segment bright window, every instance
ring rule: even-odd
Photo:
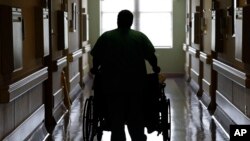
[[[117,28],[117,16],[118,12],[124,9],[127,9],[131,11],[134,15],[134,22],[132,26],[132,29],[138,30],[146,34],[152,42],[155,47],[158,48],[168,48],[172,47],[172,0],[101,0],[101,33],[105,33],[104,32],[112,29]]]

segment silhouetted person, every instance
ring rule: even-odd
[[[146,141],[146,136],[144,133],[144,124],[142,107],[143,87],[146,81],[146,74],[147,76],[145,61],[146,59],[150,64],[154,72],[159,73],[160,69],[157,65],[157,60],[154,47],[146,35],[138,31],[130,29],[133,22],[133,14],[127,10],[123,10],[119,12],[117,22],[118,28],[104,33],[100,36],[96,43],[91,51],[91,55],[93,56],[93,67],[90,71],[94,74],[98,73],[100,77],[100,89],[104,102],[103,108],[105,107],[107,114],[106,116],[107,122],[110,126],[111,134],[111,141],[125,141],[124,125],[127,125],[132,141]]]

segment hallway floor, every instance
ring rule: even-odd
[[[166,83],[165,92],[167,96],[171,102],[171,141],[229,141],[229,139],[223,131],[215,122],[204,106],[200,103],[197,97],[186,83],[183,78],[169,78],[165,81]],[[54,141],[66,141],[64,140],[73,141],[82,141],[82,123],[83,103],[85,98],[91,95],[91,90],[89,85],[86,85],[84,91],[83,89],[84,97],[78,99],[73,103],[72,108],[68,115],[70,120],[65,119],[56,127],[52,136]],[[157,133],[147,134],[147,141],[162,141],[162,135],[157,136]],[[104,132],[102,141],[110,141],[110,132]],[[127,141],[131,141],[129,137],[127,135]]]

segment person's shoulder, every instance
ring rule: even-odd
[[[143,33],[137,30],[131,29],[130,31],[132,32],[130,33],[137,34],[140,35],[138,34],[143,34]]]
[[[101,36],[105,36],[109,34],[110,32],[111,31],[106,31],[104,32],[103,32]]]
[[[116,31],[116,29],[112,29],[114,30],[109,30],[104,32],[101,36],[105,37],[108,36],[109,36],[115,33]]]
[[[144,38],[147,38],[146,34],[143,33],[143,32],[136,30],[131,29],[131,33],[134,35]]]

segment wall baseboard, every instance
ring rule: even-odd
[[[23,122],[12,132],[6,137],[2,140],[5,141],[11,141],[26,140],[29,136],[33,134],[40,125],[43,124],[45,116],[45,109],[44,105],[42,105],[29,117]],[[44,131],[43,129],[42,131]]]
[[[209,105],[211,101],[211,98],[208,96],[209,95],[203,92],[202,96],[200,98],[200,102],[202,102],[205,107],[208,108]]]

